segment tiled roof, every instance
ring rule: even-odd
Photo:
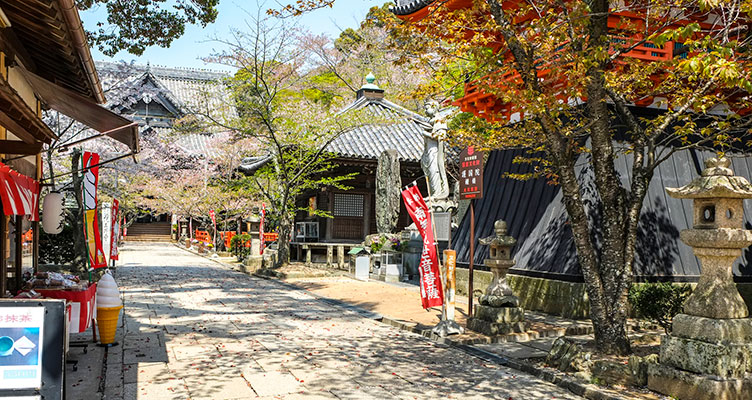
[[[343,111],[343,113],[351,110],[366,109],[365,115],[371,115],[383,122],[372,124],[365,123],[346,132],[333,141],[326,149],[344,158],[363,159],[377,159],[384,150],[391,149],[397,150],[399,158],[404,161],[419,162],[423,151],[424,143],[424,126],[428,126],[428,121],[423,117],[385,99],[372,99],[361,97]]]
[[[105,86],[124,85],[135,90],[137,96],[147,92],[143,87],[149,79],[157,86],[158,94],[162,99],[157,101],[168,101],[177,111],[176,119],[189,114],[200,114],[209,110],[220,112],[225,109],[231,118],[235,112],[234,107],[226,107],[225,101],[229,98],[222,80],[232,75],[226,72],[189,68],[174,68],[159,66],[104,62],[95,63]],[[211,125],[204,127],[205,132],[192,134],[177,134],[171,127],[161,126],[157,123],[152,123],[152,126],[141,126],[140,134],[149,129],[154,131],[160,138],[174,137],[169,140],[176,146],[190,156],[213,156],[212,144],[218,136],[223,134],[221,128]]]
[[[222,80],[231,76],[230,73],[205,69],[185,68],[176,68],[160,66],[117,63],[98,61],[96,65],[106,84],[107,75],[127,74],[132,76],[134,81],[141,80],[148,74],[155,78],[155,81],[168,91],[167,97],[175,101],[175,105],[181,108],[187,108],[188,112],[201,108],[216,109],[223,106],[223,100],[227,98]]]
[[[429,5],[436,0],[398,0],[397,5],[391,8],[392,12],[397,15],[407,15],[419,10]]]
[[[226,136],[219,133],[215,134],[191,134],[179,135],[176,139],[174,143],[176,145],[187,153],[197,155],[204,155],[211,156],[216,153],[215,147],[220,137]]]

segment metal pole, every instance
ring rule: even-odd
[[[471,200],[470,205],[470,243],[469,266],[468,289],[468,317],[471,318],[473,317],[473,275],[474,261],[475,239],[475,221],[474,200]]]

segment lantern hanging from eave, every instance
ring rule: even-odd
[[[65,215],[64,210],[64,196],[59,192],[51,192],[46,195],[43,204],[43,210],[42,223],[45,233],[50,234],[58,234],[62,232],[64,224],[64,219]]]

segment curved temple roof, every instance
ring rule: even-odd
[[[436,0],[398,0],[397,5],[391,8],[391,11],[396,15],[408,15],[413,13],[433,3]]]

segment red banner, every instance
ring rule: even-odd
[[[260,243],[260,254],[263,255],[263,253],[265,245],[264,230],[265,209],[265,205],[263,202],[261,212],[259,229]]]
[[[118,260],[119,256],[118,241],[120,232],[119,213],[119,203],[117,199],[113,199],[111,211],[111,230],[110,241],[111,239],[110,248],[110,260]]]
[[[90,268],[94,269],[106,267],[107,263],[104,255],[97,213],[98,199],[97,195],[99,164],[100,156],[96,153],[84,152],[83,157],[83,183],[84,219],[84,231],[87,244],[87,249]]]
[[[423,239],[423,248],[419,265],[421,293],[421,297],[423,308],[427,309],[431,307],[440,306],[443,304],[443,293],[441,280],[441,276],[438,263],[438,255],[432,227],[431,214],[417,186],[413,185],[402,191],[402,195],[407,210]]]
[[[0,163],[0,199],[2,202],[5,215],[29,215],[31,221],[39,221],[38,213],[39,207],[39,182],[31,178],[21,174],[13,170],[8,166]]]

